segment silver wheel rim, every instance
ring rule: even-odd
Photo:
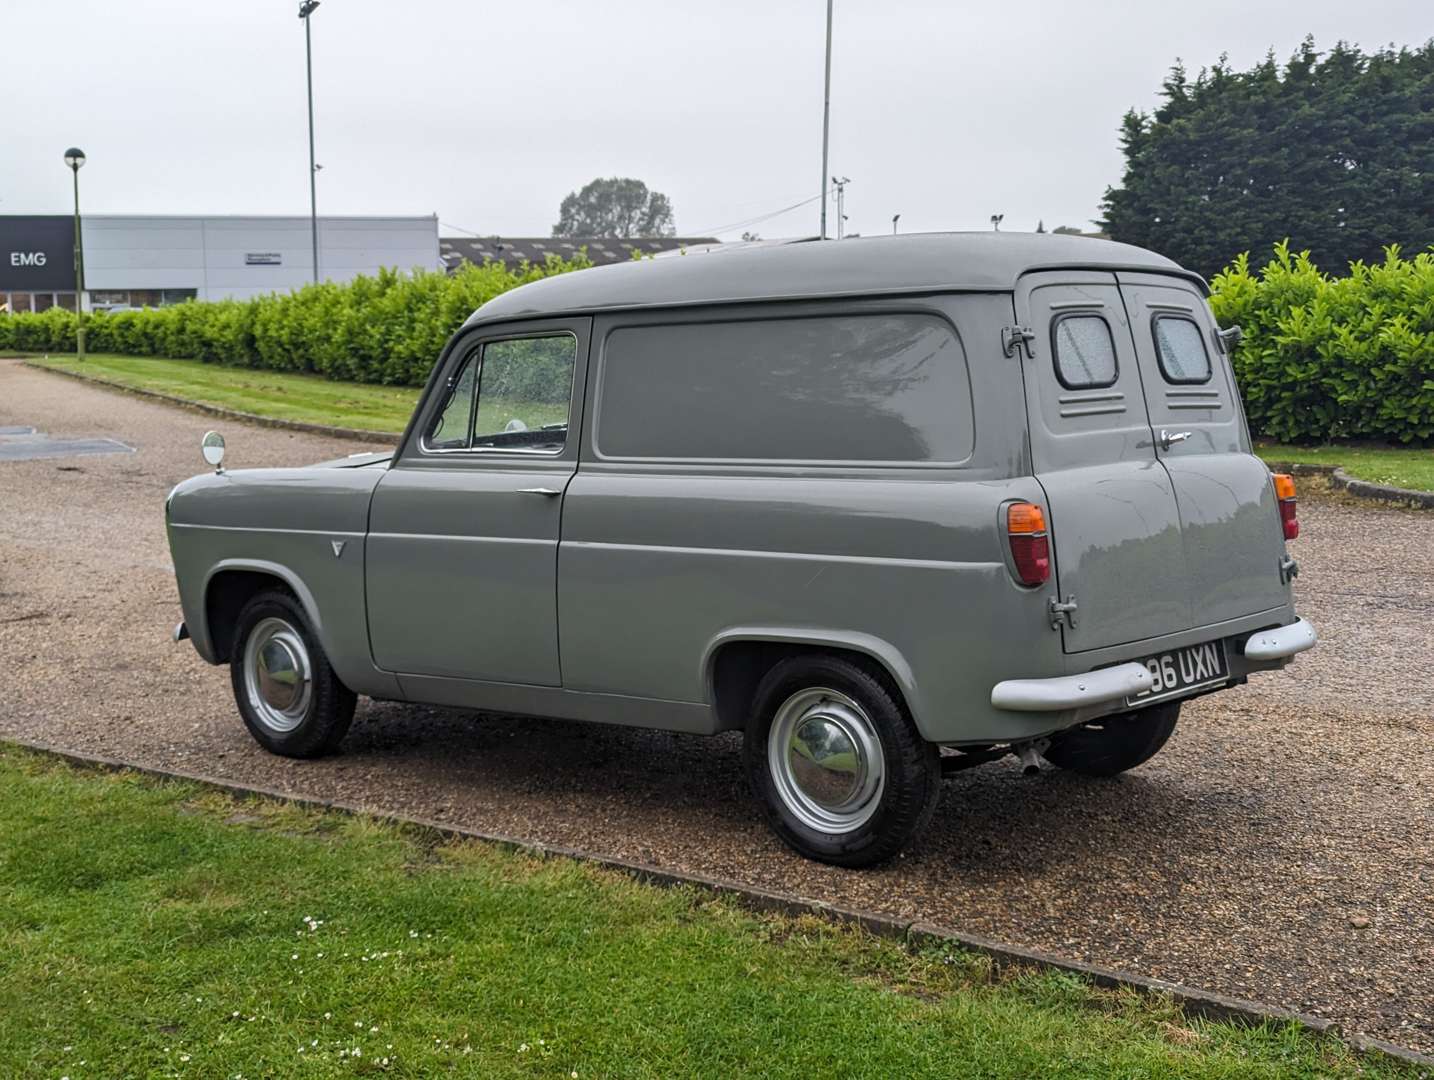
[[[867,713],[852,698],[828,688],[814,687],[794,693],[776,709],[768,738],[768,765],[778,796],[788,811],[805,826],[827,834],[846,834],[859,828],[872,817],[880,803],[885,778],[884,755],[880,741]]]
[[[242,662],[247,697],[253,712],[262,725],[277,733],[286,733],[295,729],[306,718],[312,694],[311,662],[303,638],[295,627],[283,619],[270,616],[257,623],[247,638]]]

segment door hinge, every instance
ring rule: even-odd
[[[1028,357],[1034,358],[1034,352],[1033,343],[1035,339],[1035,334],[1029,327],[1012,325],[1002,328],[1001,335],[1003,354],[1008,357],[1016,356],[1018,350],[1023,346]]]
[[[1078,605],[1075,595],[1071,594],[1063,603],[1054,597],[1049,600],[1049,612],[1052,630],[1059,630],[1064,620],[1073,630],[1076,625],[1076,613]]]
[[[1282,584],[1289,584],[1294,578],[1298,576],[1299,568],[1297,561],[1292,557],[1286,554],[1281,557],[1279,564],[1279,571],[1280,579]]]

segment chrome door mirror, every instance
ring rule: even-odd
[[[205,461],[216,468],[216,472],[222,472],[222,463],[225,453],[225,441],[222,435],[215,431],[209,431],[203,437],[201,443],[201,451]]]

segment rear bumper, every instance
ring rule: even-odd
[[[1084,716],[1092,716],[1091,707],[1125,699],[1149,689],[1154,680],[1143,664],[1131,661],[1075,675],[1044,678],[1006,680],[996,684],[991,690],[990,703],[998,709],[1017,712],[1058,712],[1070,710],[1085,710]],[[1314,628],[1306,619],[1300,618],[1288,625],[1254,632],[1239,647],[1239,638],[1225,638],[1230,644],[1232,676],[1241,677],[1251,669],[1266,670],[1265,665],[1280,666],[1291,657],[1314,646],[1318,639]],[[1095,714],[1108,711],[1096,708]]]
[[[991,691],[991,704],[997,708],[1010,711],[1054,712],[1080,708],[1135,695],[1151,688],[1153,681],[1152,673],[1141,663],[1129,662],[1082,674],[1049,678],[1006,680],[996,684]]]
[[[1244,655],[1249,661],[1266,662],[1284,659],[1311,648],[1318,642],[1317,634],[1314,628],[1307,620],[1300,618],[1295,622],[1285,626],[1257,632],[1249,637],[1245,644]]]

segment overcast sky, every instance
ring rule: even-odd
[[[320,214],[437,213],[444,224],[485,234],[548,235],[563,196],[596,176],[634,176],[671,196],[682,235],[702,235],[819,193],[824,0],[531,0],[477,3],[470,0],[323,0],[313,25]],[[1284,59],[1309,32],[1323,48],[1342,38],[1365,46],[1421,43],[1434,34],[1434,9],[1428,0],[1207,0],[1198,3],[1037,0],[835,0],[831,172],[848,176],[848,230],[885,233],[899,211],[903,231],[980,227],[1001,211],[1009,229],[1089,224],[1106,186],[1119,180],[1118,124],[1127,107],[1152,108],[1160,81],[1178,56],[1194,71],[1226,51],[1235,65],[1248,68],[1271,47]],[[90,156],[81,176],[84,208],[94,212],[308,213],[303,31],[295,0],[50,0],[4,5],[0,92],[0,213],[70,210],[70,180],[61,152],[76,143]],[[812,234],[819,218],[815,203],[752,227],[765,236]]]

